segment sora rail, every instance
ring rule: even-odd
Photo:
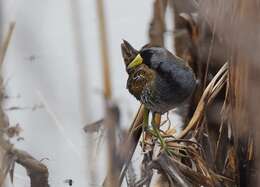
[[[183,60],[169,52],[167,49],[159,47],[144,47],[139,51],[135,50],[126,40],[121,45],[123,57],[126,64],[126,69],[129,75],[127,82],[127,88],[131,94],[145,106],[143,125],[144,129],[148,129],[148,120],[149,112],[152,111],[152,122],[151,122],[155,135],[160,141],[162,148],[169,152],[166,144],[160,133],[159,128],[155,123],[155,113],[163,114],[185,102],[192,94],[196,86],[196,80],[192,70]]]
[[[167,49],[158,47],[152,47],[148,48],[142,48],[130,64],[128,64],[127,69],[129,76],[127,83],[127,87],[130,93],[146,107],[150,111],[162,114],[167,112],[172,109],[180,105],[190,97],[194,90],[196,85],[196,80],[193,72],[191,68],[187,66],[183,60],[169,52]]]

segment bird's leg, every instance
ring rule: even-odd
[[[142,141],[142,147],[144,151],[145,137],[145,132],[146,132],[148,128],[149,118],[149,110],[146,108],[144,108],[144,115],[143,119],[142,132],[143,136]]]
[[[156,115],[159,115],[155,113],[153,113],[152,117],[152,121],[151,123],[154,131],[156,135],[160,142],[162,148],[165,149],[166,149],[166,144],[162,136],[161,135],[159,130],[160,126],[160,120],[158,124],[158,120],[156,120]]]

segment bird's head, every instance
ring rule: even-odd
[[[142,48],[132,61],[128,64],[127,68],[128,70],[133,69],[142,64],[144,64],[148,66],[149,68],[156,69],[159,64],[160,60],[167,59],[168,55],[170,55],[168,50],[164,49],[166,48],[156,47],[151,47],[147,48],[145,47],[143,48]]]
[[[151,44],[147,44],[144,46],[139,50],[137,50],[130,45],[126,40],[123,40],[123,44],[122,42],[121,47],[122,54],[126,67],[128,74],[135,72],[136,69],[148,69],[150,68],[155,70],[158,66],[159,65],[161,60],[166,60],[170,58],[172,58],[172,54],[166,49],[165,48],[152,46]]]
[[[123,40],[123,42],[121,45],[121,50],[122,54],[126,67],[127,72],[130,73],[134,71],[132,70],[139,69],[147,68],[147,66],[145,66],[145,63],[149,61],[149,59],[148,55],[153,53],[150,49],[150,44],[148,44],[142,47],[141,50],[138,50],[133,47],[132,46],[130,43],[125,40]],[[138,65],[138,69],[137,67]]]

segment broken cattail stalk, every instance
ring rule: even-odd
[[[48,180],[49,173],[48,172],[48,168],[41,162],[37,160],[28,153],[24,151],[16,149],[14,149],[10,152],[16,157],[15,161],[26,169],[28,176],[30,177],[31,187],[49,187]]]
[[[1,175],[0,182],[0,186],[2,186],[4,182],[7,173],[10,172],[10,175],[13,176],[13,170],[11,174],[11,165],[15,164],[15,162],[19,164],[25,168],[30,179],[31,183],[31,187],[49,187],[48,181],[49,171],[48,173],[48,168],[41,162],[37,160],[28,153],[24,151],[16,149],[13,145],[2,137],[0,139],[0,144],[1,148],[5,150],[5,156],[9,157],[11,160],[9,164],[9,166],[7,166],[8,170],[6,170],[5,175]],[[13,177],[11,177],[12,182],[13,181]]]

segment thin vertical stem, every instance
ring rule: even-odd
[[[103,0],[96,0],[97,6],[97,10],[99,22],[99,33],[101,54],[101,58],[103,69],[103,75],[104,93],[105,99],[111,99],[111,94],[112,96],[111,89],[111,84],[109,64],[108,45],[107,41],[107,37],[106,32],[107,34],[106,25],[104,11],[104,5]]]
[[[9,45],[9,43],[11,39],[11,37],[13,33],[15,26],[15,22],[11,22],[13,23],[10,23],[9,29],[7,35],[4,40],[3,44],[0,51],[0,63],[3,64],[7,49]]]

